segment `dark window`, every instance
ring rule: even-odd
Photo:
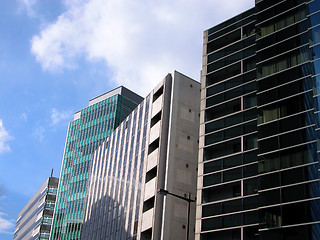
[[[270,207],[272,208],[262,209],[261,211],[261,215],[260,224],[262,228],[267,227],[269,228],[274,227],[280,227],[282,224],[282,220],[281,211],[280,207]],[[276,239],[278,239],[277,237]]]
[[[233,100],[219,105],[215,107],[210,108],[205,111],[205,120],[208,121],[213,120],[219,117],[233,113],[241,110],[241,99],[239,98],[234,100]]]
[[[260,179],[260,184],[261,190],[266,189],[267,189],[280,186],[280,177],[278,172],[274,173],[261,176]]]
[[[236,153],[241,151],[241,139],[240,138],[226,142],[221,143],[210,147],[206,147],[204,150],[204,161],[220,157],[226,155]]]
[[[223,172],[223,182],[231,181],[234,180],[242,178],[242,168],[237,168],[235,169],[234,169],[226,171]]]
[[[240,240],[241,238],[241,230],[239,229],[234,229],[230,230],[227,230],[214,232],[202,233],[201,236],[201,240],[210,240],[214,239],[218,240],[222,240],[226,239],[231,240]]]
[[[154,202],[155,198],[153,197],[147,200],[143,203],[143,212],[145,212],[149,210],[154,207]]]
[[[261,192],[259,193],[260,201],[261,206],[266,206],[280,203],[280,189],[276,189],[274,190],[267,191]]]
[[[258,164],[254,164],[247,166],[243,167],[243,177],[247,178],[245,177],[256,176],[254,175],[258,174]]]
[[[242,165],[242,155],[240,154],[237,155],[229,157],[223,159],[223,167],[224,169],[233,167],[237,166]]]
[[[153,168],[146,173],[146,182],[150,181],[151,180],[157,176],[157,166]]]
[[[220,170],[222,169],[222,160],[217,160],[215,161],[214,161],[207,163],[204,164],[204,173],[208,173]]]
[[[158,138],[152,142],[149,146],[148,150],[148,154],[150,154],[151,153],[159,147],[159,138]]]
[[[300,185],[289,187],[282,188],[281,192],[282,202],[288,202],[301,200],[306,198],[305,187],[305,185],[301,184],[303,185]]]
[[[251,178],[253,179],[244,180],[243,184],[244,186],[243,185],[244,191],[244,195],[249,195],[258,193],[259,183],[259,182],[258,178]]]
[[[155,102],[163,93],[164,87],[162,86],[157,90],[158,91],[154,93],[153,96],[153,102]]]
[[[254,209],[259,207],[259,200],[258,196],[254,196],[252,197],[248,197],[243,199],[243,209],[245,210]]]
[[[212,185],[216,184],[221,183],[222,179],[221,181],[221,173],[218,173],[209,175],[203,177],[203,185],[206,186]]]
[[[162,111],[161,111],[155,115],[151,120],[151,124],[150,127],[152,127],[161,120],[161,117]]]
[[[202,207],[202,217],[206,217],[213,216],[217,215],[222,214],[222,204],[220,203],[217,204],[205,205]]]
[[[208,188],[202,190],[202,202],[204,203],[226,199],[240,196],[241,194],[241,187],[240,182],[235,182],[237,183],[224,184],[226,185]]]
[[[215,40],[208,43],[207,48],[207,53],[210,53],[225,46],[237,41],[241,39],[241,29],[238,29],[225,35],[219,38],[216,38]],[[209,37],[209,41],[213,38],[211,37]]]
[[[211,84],[217,83],[221,81],[235,76],[241,73],[241,64],[242,63],[238,62],[232,65],[208,74],[206,78],[206,86],[213,85]]]
[[[282,186],[291,184],[295,183],[302,182],[305,180],[304,177],[304,171],[303,167],[299,167],[299,168],[290,169],[285,171],[282,171],[281,174],[281,184]]]

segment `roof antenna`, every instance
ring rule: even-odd
[[[53,173],[54,169],[52,167],[51,173],[51,177],[53,177]]]

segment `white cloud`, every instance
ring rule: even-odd
[[[12,221],[5,219],[6,214],[5,214],[1,212],[0,213],[0,234],[11,234],[13,233],[14,223]]]
[[[7,142],[12,140],[14,138],[10,136],[3,125],[3,123],[1,119],[0,120],[0,154],[6,152],[11,151],[10,147]]]
[[[51,121],[50,125],[56,125],[62,121],[67,120],[72,118],[72,114],[71,111],[58,111],[57,109],[53,108],[51,112]]]
[[[39,142],[43,142],[45,130],[45,128],[41,126],[39,126],[35,128],[32,134],[33,137],[37,138]]]
[[[200,2],[195,0],[179,0],[171,1],[167,0],[159,1],[155,0],[145,1],[142,5],[140,0],[79,0],[75,1],[65,0],[67,11],[60,15],[56,21],[48,25],[37,35],[33,37],[31,50],[45,70],[54,71],[60,71],[66,68],[71,69],[77,67],[77,57],[84,57],[89,61],[105,61],[109,70],[112,71],[112,81],[126,86],[142,94],[146,94],[169,72],[175,69],[194,78],[199,79],[201,67],[202,41],[202,33],[206,29],[253,6],[254,0],[205,0]]]
[[[28,119],[28,117],[26,113],[22,113],[20,116],[20,120],[21,119],[25,121],[29,120]]]
[[[19,0],[19,2],[20,6],[19,11],[25,11],[29,17],[34,17],[32,18],[36,17],[36,14],[35,7],[38,1],[39,0]]]

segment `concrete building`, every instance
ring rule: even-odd
[[[49,239],[49,236],[52,222],[53,212],[55,205],[57,191],[59,179],[53,177],[49,177],[43,184],[19,213],[17,218],[15,230],[13,240],[28,240]]]
[[[256,0],[255,7],[204,32],[203,64],[201,84],[201,112],[199,166],[196,224],[196,240],[216,239],[233,240],[275,239],[280,240],[310,240],[320,239],[320,224],[319,147],[319,103],[320,13],[320,1],[300,0]]]
[[[143,99],[138,95],[123,87],[120,87],[95,98],[89,101],[89,106],[76,113],[73,121],[69,123],[60,176],[60,182],[57,197],[57,202],[54,214],[53,224],[50,239],[79,239],[80,235],[83,218],[84,200],[86,193],[86,187],[91,156],[94,151],[111,133],[122,121]]]
[[[195,198],[196,190],[199,120],[200,98],[200,85],[201,84],[175,71],[166,76],[144,100],[119,126],[99,148],[93,154],[92,168],[89,177],[87,200],[81,239],[139,239],[143,240],[156,239],[184,239],[186,235],[187,221],[187,202],[171,195],[164,196],[157,193],[157,189],[163,189],[179,196]],[[190,239],[194,239],[194,221],[190,221]],[[195,219],[195,203],[191,203],[191,211],[190,220]]]

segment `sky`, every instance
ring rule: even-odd
[[[55,176],[59,177],[68,123],[73,120],[73,114],[88,105],[89,100],[120,85],[127,87],[144,97],[170,72],[176,70],[199,81],[201,68],[203,31],[254,6],[254,0],[150,0],[146,1],[138,0],[1,0],[0,5],[0,178],[0,240],[12,239],[17,216],[19,212],[42,184],[50,175],[53,167]]]

